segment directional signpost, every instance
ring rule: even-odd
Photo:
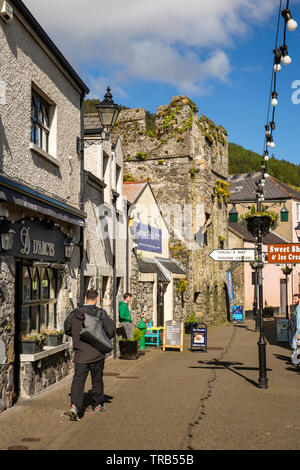
[[[211,254],[210,252],[210,256],[214,261],[225,262],[229,261],[238,262],[253,262],[256,260],[255,255],[255,250],[253,249],[233,249],[229,250],[214,250]]]

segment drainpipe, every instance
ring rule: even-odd
[[[82,306],[84,305],[84,227],[80,227],[80,239],[79,243],[80,253],[80,290],[79,305]],[[81,182],[80,203],[80,207],[84,212],[85,204],[85,190],[84,167],[84,145],[81,145],[81,170],[80,168],[81,176]],[[80,102],[81,108],[81,137],[83,143],[84,141],[84,103],[85,93],[82,93]]]
[[[116,328],[117,322],[117,315],[116,294],[116,234],[117,214],[116,210],[117,212],[116,204],[118,196],[118,194],[114,192],[113,193],[113,247],[112,251],[113,257],[113,308],[113,320]],[[117,336],[114,337],[113,346],[113,359],[117,359]]]

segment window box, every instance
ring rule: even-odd
[[[63,340],[63,335],[58,335],[52,334],[54,335],[47,335],[47,339],[46,344],[48,346],[55,347],[61,345]]]
[[[21,354],[30,354],[30,355],[38,353],[43,351],[43,346],[33,341],[28,341],[22,340],[21,345]]]

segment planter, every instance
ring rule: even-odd
[[[120,354],[120,358],[122,359],[129,360],[135,360],[138,358],[139,348],[139,342],[137,341],[119,341]]]
[[[49,346],[53,347],[61,345],[63,340],[63,335],[47,335],[47,340],[46,345]]]
[[[22,341],[21,344],[21,354],[35,354],[43,351],[43,346],[33,341]]]
[[[246,221],[247,229],[252,235],[257,236],[259,229],[261,229],[262,235],[266,234],[269,232],[272,219],[268,216],[252,216],[254,217],[249,217]]]
[[[184,325],[185,330],[185,334],[191,334],[192,329],[193,327],[197,327],[198,325],[198,323],[194,323],[186,322]]]

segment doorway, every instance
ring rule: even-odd
[[[164,300],[165,288],[163,283],[159,282],[157,286],[157,326],[164,326]]]

